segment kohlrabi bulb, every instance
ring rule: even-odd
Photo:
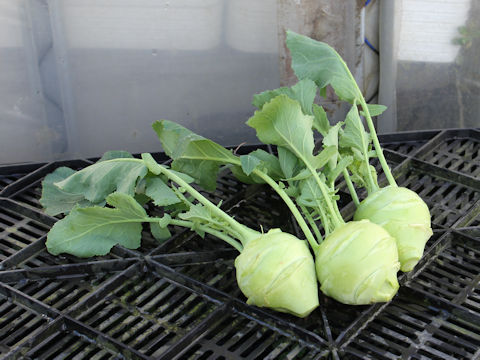
[[[397,277],[399,266],[397,248],[394,238],[383,228],[367,220],[349,222],[336,228],[333,232],[329,234],[321,244],[316,255],[316,269],[321,291],[325,294],[344,304],[363,305],[378,302],[385,302],[391,300],[399,288]]]
[[[240,255],[236,258],[235,263],[238,284],[244,295],[248,298],[247,303],[253,305],[271,308],[278,311],[285,312],[301,317],[305,317],[319,305],[317,282],[313,258],[306,243],[289,234],[276,229],[272,230],[247,243]]]
[[[430,213],[426,204],[415,192],[403,187],[394,187],[390,186],[381,189],[367,197],[358,207],[354,216],[354,220],[367,219],[381,226],[385,229],[396,239],[401,267],[400,269],[405,272],[411,271],[421,258],[423,254],[426,243],[432,234]]]

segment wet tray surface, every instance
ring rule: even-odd
[[[321,295],[320,307],[305,319],[248,306],[236,283],[233,263],[237,253],[220,241],[210,238],[203,239],[183,229],[173,229],[171,238],[160,245],[145,231],[140,249],[130,250],[116,246],[108,256],[86,259],[69,256],[52,256],[46,251],[44,243],[49,229],[59,219],[44,214],[39,203],[42,179],[57,167],[65,165],[78,169],[90,164],[91,160],[0,166],[0,357],[11,359],[324,359],[480,359],[480,155],[480,131],[466,129],[393,134],[381,137],[387,159],[399,184],[417,192],[430,207],[434,233],[427,245],[425,255],[412,273],[399,274],[400,291],[390,303],[367,306],[346,306]],[[289,214],[277,197],[263,186],[245,186],[224,172],[215,192],[207,195],[246,225],[256,228],[261,224],[266,228],[280,227],[289,232],[296,231]],[[340,189],[340,207],[346,219],[352,215],[354,208],[348,193]]]

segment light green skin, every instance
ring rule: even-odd
[[[399,286],[397,278],[399,267],[397,248],[394,238],[383,228],[367,220],[349,222],[337,228],[321,243],[316,256],[316,270],[318,279],[321,285],[321,291],[326,295],[331,297],[344,304],[363,305],[379,302],[388,302],[397,293]]]
[[[282,232],[278,229],[273,229],[258,238],[248,242],[240,255],[236,258],[235,263],[238,284],[242,292],[248,298],[247,303],[254,306],[271,308],[277,311],[289,313],[299,317],[304,317],[311,313],[319,304],[317,282],[315,271],[314,261],[306,243],[287,233]]]
[[[426,243],[433,233],[431,227],[431,219],[428,207],[422,199],[415,192],[403,187],[396,187],[388,186],[370,195],[364,200],[359,205],[354,216],[354,220],[367,219],[381,226],[385,229],[396,239],[401,267],[401,271],[406,272],[411,271],[421,258],[423,254]]]

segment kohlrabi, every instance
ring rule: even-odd
[[[256,129],[258,137],[265,143],[277,145],[278,157],[260,150],[255,151],[247,155],[237,156],[221,146],[177,124],[164,120],[157,122],[153,126],[159,137],[166,153],[173,159],[172,168],[187,173],[204,186],[214,183],[220,165],[228,165],[237,178],[248,183],[267,183],[285,201],[304,233],[316,256],[316,270],[324,293],[347,304],[365,304],[392,299],[398,288],[396,277],[399,265],[395,240],[379,226],[367,221],[345,224],[338,210],[334,185],[335,180],[351,159],[338,160],[336,146],[328,146],[317,155],[313,155],[314,143],[312,127],[313,117],[302,113],[311,109],[317,85],[310,81],[303,81],[291,91],[304,99],[302,103],[290,98],[280,90],[274,94],[265,94],[261,100],[257,99],[262,108],[247,123]],[[341,268],[334,263],[327,264],[329,260],[323,254],[333,251]],[[326,238],[322,243],[323,237],[316,223],[319,219],[324,226]],[[330,269],[327,281],[323,281],[326,269]],[[319,171],[328,165],[328,170],[324,174]],[[378,243],[377,250],[371,247]]]
[[[313,258],[306,242],[278,229],[272,229],[266,233],[261,233],[245,226],[234,219],[210,201],[189,184],[194,180],[189,176],[157,163],[149,153],[143,154],[141,159],[133,158],[129,153],[111,153],[96,163],[76,172],[67,168],[60,168],[44,179],[41,203],[46,207],[46,212],[52,215],[63,213],[68,215],[54,224],[48,235],[46,245],[49,252],[55,255],[65,253],[81,257],[88,257],[107,254],[115,244],[131,249],[139,248],[143,223],[149,224],[152,233],[158,240],[170,237],[168,226],[172,225],[191,229],[201,235],[210,234],[228,243],[241,253],[235,261],[238,284],[250,304],[292,314],[303,318],[318,306],[318,290]],[[163,211],[160,217],[149,216],[142,204],[151,201]]]
[[[286,177],[284,187],[295,200],[317,235],[320,244],[313,247],[316,258],[316,272],[323,293],[341,302],[349,304],[366,304],[390,300],[396,293],[399,287],[396,275],[399,267],[397,246],[393,237],[381,227],[367,220],[345,223],[338,209],[335,181],[338,176],[352,160],[347,157],[340,159],[336,146],[332,143],[327,145],[319,154],[314,155],[314,138],[312,129],[315,120],[314,115],[305,114],[300,102],[291,98],[285,94],[279,94],[264,104],[246,123],[255,129],[258,137],[264,143],[277,146],[279,160]],[[323,241],[316,226],[317,219],[324,225],[325,237]]]
[[[352,104],[342,129],[334,129],[334,135],[338,135],[339,156],[353,158],[348,167],[343,173],[353,199],[358,207],[353,220],[367,219],[382,226],[396,239],[402,271],[410,271],[417,264],[423,253],[426,242],[432,234],[429,210],[424,201],[414,192],[406,188],[398,187],[386,161],[374,128],[372,117],[380,114],[387,108],[381,105],[367,104],[360,90],[346,64],[335,50],[326,44],[289,31],[286,42],[292,57],[292,68],[299,79],[314,81],[321,93],[325,93],[326,86],[331,85],[338,97]],[[375,169],[370,165],[369,159],[376,155],[390,185],[380,189],[377,183],[377,175]],[[358,186],[366,187],[369,196],[360,203],[352,185],[352,181]],[[325,136],[332,135],[328,129],[328,122],[320,121],[324,126],[318,129]],[[356,106],[361,108],[370,132],[366,132]],[[331,139],[325,138],[327,144]]]

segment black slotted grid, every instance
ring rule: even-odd
[[[170,239],[159,246],[145,227],[141,249],[131,250],[116,246],[109,255],[92,259],[79,259],[69,255],[53,256],[46,251],[44,244],[48,230],[57,219],[44,214],[39,203],[42,179],[57,167],[66,166],[78,169],[90,164],[91,160],[0,167],[0,354],[6,359],[112,359],[127,358],[150,359],[387,359],[410,358],[417,359],[480,358],[480,185],[480,136],[478,130],[444,130],[388,135],[381,137],[387,159],[399,184],[418,192],[430,207],[435,234],[428,242],[424,258],[411,273],[398,275],[402,287],[391,303],[366,306],[346,306],[321,295],[320,307],[305,319],[248,306],[236,283],[234,263],[237,252],[220,241],[207,236],[203,239],[183,229],[174,228]],[[206,195],[214,202],[222,201],[222,208],[250,227],[265,230],[276,227],[292,232],[296,229],[289,214],[278,197],[263,186],[247,186],[238,182],[227,172],[222,172],[216,192]],[[355,211],[350,197],[342,187],[339,205],[347,219]],[[379,176],[379,183],[385,184],[384,176]]]

